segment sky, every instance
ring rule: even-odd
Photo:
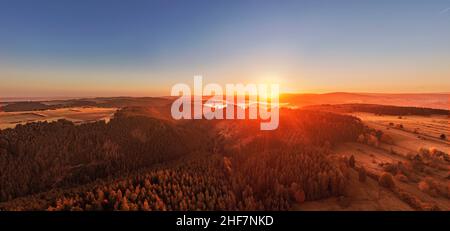
[[[69,97],[102,96],[152,96],[169,95],[172,86],[177,83],[192,84],[194,75],[202,75],[205,83],[279,83],[281,92],[315,93],[334,92],[384,92],[389,93],[450,92],[450,0],[389,0],[328,1],[214,0],[205,1],[145,0],[0,0],[0,97]]]

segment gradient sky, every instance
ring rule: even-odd
[[[0,97],[65,96],[108,96],[127,95],[136,96],[169,95],[172,85],[179,82],[192,83],[193,75],[202,74],[205,82],[226,83],[242,83],[278,82],[284,92],[332,92],[337,91],[360,92],[450,92],[450,1],[415,0],[395,1],[334,1],[270,1],[266,0],[252,1],[212,0],[208,1],[80,0],[0,0]]]

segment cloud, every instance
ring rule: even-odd
[[[450,7],[446,8],[442,10],[441,10],[439,14],[442,15],[442,14],[446,14],[450,13]]]

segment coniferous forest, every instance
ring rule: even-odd
[[[294,204],[340,195],[345,191],[348,172],[348,161],[330,155],[330,148],[337,144],[348,141],[356,141],[359,135],[366,129],[359,119],[351,116],[315,111],[284,109],[280,111],[280,128],[274,131],[259,131],[259,121],[244,120],[224,121],[177,121],[152,115],[147,108],[130,107],[119,110],[109,122],[101,121],[77,125],[65,119],[52,122],[35,122],[0,131],[0,209],[11,210],[194,210],[290,210]]]

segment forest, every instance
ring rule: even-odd
[[[304,109],[314,110],[318,110],[336,112],[345,112],[349,113],[358,112],[362,112],[373,113],[379,115],[398,115],[402,116],[407,115],[419,115],[423,116],[436,115],[449,115],[449,110],[441,109],[428,108],[416,107],[404,107],[387,105],[367,104],[337,104],[333,105],[329,104],[322,105],[313,105],[304,107]]]
[[[280,113],[280,128],[274,132],[260,131],[258,120],[203,121],[178,122],[146,116],[136,112],[136,108],[124,108],[108,123],[102,121],[77,125],[64,119],[53,122],[35,122],[0,131],[0,167],[2,171],[0,177],[0,209],[7,210],[289,210],[294,203],[341,195],[345,190],[348,161],[330,156],[330,147],[340,142],[353,141],[366,129],[358,118],[326,112],[284,109]]]

